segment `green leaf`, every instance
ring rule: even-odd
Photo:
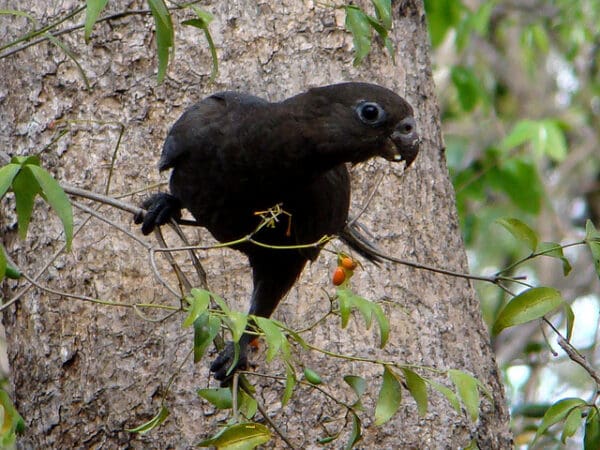
[[[565,398],[555,403],[547,410],[537,431],[534,440],[534,442],[551,426],[565,419],[570,412],[575,408],[583,406],[587,403],[579,398]]]
[[[294,370],[292,366],[288,363],[286,363],[286,381],[284,391],[282,398],[282,406],[284,406],[288,403],[291,398],[294,389],[296,384],[296,375]]]
[[[514,297],[500,312],[493,327],[493,334],[497,334],[506,328],[532,321],[542,317],[565,303],[559,291],[553,288],[547,287],[537,287],[531,288]]]
[[[211,297],[223,312],[225,315],[229,315],[231,312],[230,308],[228,306],[224,300],[219,296],[209,291],[207,291]]]
[[[107,4],[108,0],[86,0],[86,15],[84,33],[84,37],[86,44],[89,43],[91,34],[93,27],[97,20],[99,15],[103,10]]]
[[[460,1],[452,0],[424,0],[427,19],[429,27],[429,33],[434,48],[438,46],[443,42],[448,30],[455,27],[460,21],[464,7]]]
[[[225,318],[224,320],[230,329],[232,333],[232,340],[235,342],[239,342],[240,339],[246,328],[248,319],[248,314],[237,311],[231,311]]]
[[[365,379],[359,376],[351,375],[347,375],[343,377],[343,378],[346,383],[352,388],[355,393],[357,397],[356,401],[352,406],[355,408],[362,409],[361,398],[364,393],[366,389],[366,383]]]
[[[371,36],[372,32],[368,17],[361,9],[353,5],[345,6],[346,15],[345,26],[349,30],[353,36],[353,40],[355,55],[353,63],[356,66],[360,64],[370,51],[371,45]]]
[[[534,148],[537,152],[538,156],[546,155],[554,161],[559,162],[563,161],[567,155],[567,145],[564,133],[558,124],[555,120],[547,119],[539,122],[539,128],[535,139],[533,143]]]
[[[61,220],[65,234],[67,250],[70,250],[73,236],[73,218],[72,207],[69,199],[60,185],[47,171],[38,166],[29,164],[23,168],[30,171],[37,181],[46,200]]]
[[[586,222],[586,235],[585,239],[588,240],[595,240],[600,241],[600,233],[596,228],[591,220],[588,219]]]
[[[0,408],[2,411],[2,419],[0,422],[0,443],[7,444],[14,442],[17,433],[22,433],[25,427],[25,423],[23,419],[16,409],[9,395],[4,389],[0,389]],[[13,448],[13,446],[9,447],[6,448]]]
[[[5,253],[4,248],[0,242],[0,282],[4,279],[6,271],[7,263],[7,259]]]
[[[563,267],[563,275],[566,276],[569,274],[572,269],[569,261],[564,255],[562,246],[560,244],[552,242],[543,242],[539,244],[537,249],[539,253],[549,257],[555,258],[561,260]]]
[[[155,24],[157,47],[157,51],[159,63],[157,79],[158,83],[161,83],[164,79],[168,63],[170,51],[174,44],[174,32],[170,13],[163,0],[148,0],[148,2]]]
[[[588,415],[586,419],[585,429],[584,436],[584,450],[597,450],[597,446],[600,441],[600,414],[596,407],[592,407],[589,411]]]
[[[267,427],[261,424],[252,422],[242,423],[229,426],[222,430],[216,435],[197,444],[200,447],[208,447],[213,446],[221,450],[249,450],[267,442],[271,439],[271,433]]]
[[[386,30],[390,30],[392,26],[391,4],[391,0],[371,0],[372,3],[375,9],[376,16],[378,20],[383,26]]]
[[[196,289],[191,289],[191,299],[187,300],[190,302],[190,307],[188,311],[188,314],[182,324],[182,327],[186,328],[194,324],[200,315],[206,312],[208,308],[210,300],[210,296],[208,291]]]
[[[571,410],[568,414],[566,418],[561,436],[561,441],[564,445],[567,439],[573,436],[577,431],[579,427],[582,422],[582,412],[581,408],[576,407]]]
[[[10,163],[0,168],[0,199],[4,197],[9,188],[12,184],[13,180],[21,169],[21,164]]]
[[[170,413],[168,409],[164,406],[162,406],[158,414],[151,419],[147,422],[135,428],[131,429],[127,429],[128,432],[144,434],[148,432],[157,427],[164,422]]]
[[[496,2],[492,0],[493,1],[487,1],[482,3],[476,11],[470,16],[472,28],[480,35],[483,36],[489,32],[490,28],[490,19],[496,5]]]
[[[305,369],[304,367],[304,375],[307,381],[313,385],[317,385],[322,384],[322,380],[318,373],[311,369],[306,367]]]
[[[586,222],[586,236],[585,241],[592,255],[597,275],[600,279],[600,234],[595,227],[591,220],[588,219]]]
[[[351,303],[354,308],[358,309],[362,316],[365,321],[365,325],[367,330],[371,327],[372,323],[373,311],[373,305],[375,304],[367,300],[362,297],[355,295],[351,295]]]
[[[428,407],[428,398],[426,384],[423,378],[412,370],[407,368],[402,368],[407,388],[417,404],[419,415],[422,417],[426,415]]]
[[[563,306],[565,310],[566,325],[566,329],[567,333],[566,340],[569,341],[571,340],[574,323],[575,317],[571,305],[565,302],[564,301]]]
[[[380,348],[383,348],[386,344],[389,338],[390,329],[390,325],[388,320],[383,311],[380,305],[373,303],[373,314],[374,314],[380,330]]]
[[[517,207],[526,212],[534,214],[538,214],[541,208],[542,200],[544,195],[542,183],[540,179],[537,167],[530,162],[514,158],[500,161],[498,166],[490,170],[485,180],[489,180],[490,184],[507,194],[510,199]]]
[[[34,205],[34,198],[41,192],[41,188],[31,171],[27,170],[27,165],[24,169],[19,172],[13,181],[13,189],[15,196],[16,209],[18,224],[18,232],[19,236],[22,240],[26,239],[27,233],[31,218]]]
[[[379,426],[390,420],[400,407],[401,401],[401,386],[395,373],[388,367],[385,366],[384,367],[383,379],[378,398],[375,410],[375,425]]]
[[[524,120],[517,122],[509,134],[505,137],[501,143],[501,148],[508,150],[519,146],[525,143],[530,142],[534,151],[538,157],[546,155],[555,161],[559,162],[564,160],[567,154],[567,147],[565,135],[556,121],[551,119],[540,120],[542,121]]]
[[[214,406],[219,409],[228,409],[232,408],[233,402],[232,397],[232,393],[230,388],[206,388],[204,389],[199,389],[197,392],[199,396],[206,400]]]
[[[36,155],[29,155],[25,156],[13,156],[11,159],[11,164],[18,164],[22,166],[27,165],[31,165],[40,166],[40,160],[38,156]]]
[[[249,420],[253,418],[256,413],[258,409],[258,404],[256,400],[243,390],[240,389],[238,392],[239,400],[239,409],[242,414]]]
[[[347,326],[352,309],[355,308],[360,312],[364,319],[366,324],[366,328],[369,329],[372,323],[372,319],[374,315],[380,329],[380,347],[383,348],[388,341],[390,329],[389,322],[386,317],[381,306],[362,297],[356,295],[347,288],[338,288],[337,293],[340,310],[340,315],[342,322],[342,329]]]
[[[456,412],[462,413],[460,403],[458,397],[454,391],[447,387],[441,384],[429,379],[423,379],[433,388],[439,392],[444,395]]]
[[[221,322],[219,318],[212,315],[207,312],[199,316],[194,322],[194,345],[193,349],[194,355],[194,364],[201,360],[207,349],[219,332],[221,326]]]
[[[355,444],[359,442],[362,438],[361,429],[361,422],[358,416],[354,412],[350,411],[350,413],[352,416],[352,428],[351,433],[345,447],[345,450],[350,450],[354,448]]]
[[[488,33],[490,28],[489,24],[491,15],[494,9],[496,1],[489,1],[483,2],[476,11],[472,12],[469,9],[465,8],[465,18],[457,27],[455,42],[457,50],[462,51],[472,39],[474,33],[482,36],[486,36]]]
[[[462,66],[453,66],[451,70],[451,78],[455,87],[456,87],[460,104],[463,110],[467,112],[472,111],[482,97],[483,91],[481,83],[475,74],[470,68]]]
[[[506,151],[510,150],[523,144],[534,140],[538,132],[539,127],[537,122],[530,120],[521,120],[515,124],[511,131],[500,143],[500,148]]]
[[[478,419],[480,399],[478,388],[478,380],[471,375],[459,370],[452,369],[448,371],[449,376],[456,388],[459,396],[471,420],[474,422]]]
[[[197,18],[188,20],[182,22],[183,25],[192,26],[202,30],[204,33],[211,53],[212,61],[212,69],[209,81],[212,82],[218,74],[218,59],[215,45],[208,27],[213,18],[211,14],[198,8],[198,7],[191,5],[191,7],[197,15]]]
[[[342,289],[337,289],[337,294],[339,305],[340,310],[341,324],[342,328],[346,328],[349,320],[351,309],[351,298],[353,294],[350,290],[344,288]]]
[[[329,436],[322,438],[320,438],[316,441],[320,444],[326,444],[330,443],[335,440],[339,437],[339,435],[335,435],[333,436]]]
[[[270,319],[254,316],[253,319],[260,329],[263,331],[267,345],[267,353],[266,358],[267,362],[273,361],[273,359],[287,341],[286,336],[278,326]]]
[[[12,279],[20,279],[22,275],[19,269],[16,267],[7,262],[5,273],[5,277]]]
[[[5,277],[13,279],[19,279],[21,276],[19,269],[15,267],[10,264],[6,255],[5,250],[2,244],[0,242],[0,281],[2,281]]]
[[[506,229],[518,240],[526,244],[532,253],[536,250],[538,243],[538,238],[536,233],[528,225],[516,218],[502,218],[495,221]]]
[[[549,38],[543,26],[538,23],[535,23],[524,27],[521,37],[521,42],[525,49],[528,56],[541,51],[543,53],[547,53],[549,49]]]
[[[380,38],[384,43],[391,57],[394,64],[395,64],[395,57],[393,45],[391,41],[388,36],[388,31],[379,21],[379,20],[371,16],[367,15],[366,17],[370,26],[376,31]]]

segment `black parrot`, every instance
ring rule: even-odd
[[[144,235],[173,218],[180,219],[182,207],[188,209],[199,225],[206,227],[219,242],[230,242],[253,233],[264,219],[254,214],[278,205],[288,214],[273,227],[263,227],[252,237],[258,242],[276,246],[314,243],[326,235],[338,235],[359,252],[368,255],[368,243],[355,228],[347,225],[350,196],[349,175],[345,163],[355,164],[379,155],[390,161],[404,161],[408,168],[418,153],[418,136],[412,108],[405,100],[388,89],[368,83],[343,83],[311,89],[281,102],[272,103],[251,95],[235,92],[215,93],[187,109],[174,125],[167,136],[159,163],[159,170],[173,169],[170,180],[170,194],[160,192],[144,202],[147,214],[135,218],[136,223],[141,223]],[[253,275],[253,288],[249,314],[269,317],[300,275],[307,261],[316,259],[320,251],[318,246],[296,249],[273,249],[245,242],[234,247],[248,256]],[[234,345],[230,342],[213,363],[211,369],[218,380],[227,380],[234,358]],[[246,350],[251,335],[246,334],[240,339],[239,368],[247,364]]]

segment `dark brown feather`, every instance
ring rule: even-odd
[[[255,213],[279,205],[285,210],[275,227],[265,227],[253,236],[257,241],[272,245],[312,244],[325,235],[341,234],[343,239],[369,258],[368,240],[355,229],[346,229],[350,197],[350,183],[345,163],[358,163],[379,155],[393,161],[404,160],[408,167],[418,152],[418,140],[411,105],[390,90],[367,83],[344,83],[312,89],[277,104],[246,94],[231,91],[215,94],[190,107],[173,126],[165,142],[159,165],[160,170],[172,168],[169,194],[158,194],[143,204],[148,210],[145,218],[137,217],[136,222],[143,222],[142,231],[146,234],[172,217],[178,219],[181,208],[188,208],[200,226],[206,227],[220,242],[232,241],[251,234],[262,221]],[[269,317],[299,276],[307,261],[318,257],[320,248],[313,247],[296,250],[267,249],[247,242],[234,247],[247,255],[253,270],[254,287],[249,313]],[[231,344],[211,366],[217,379],[225,379],[233,360],[233,348]],[[244,336],[240,344],[240,365],[245,364],[245,352],[248,336]]]

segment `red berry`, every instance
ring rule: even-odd
[[[335,270],[333,274],[332,281],[335,286],[339,286],[344,282],[346,278],[346,274],[343,268],[338,266]]]

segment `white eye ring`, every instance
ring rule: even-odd
[[[364,123],[368,125],[375,126],[382,124],[386,118],[386,114],[384,110],[378,103],[365,101],[361,101],[355,108],[359,119]]]

